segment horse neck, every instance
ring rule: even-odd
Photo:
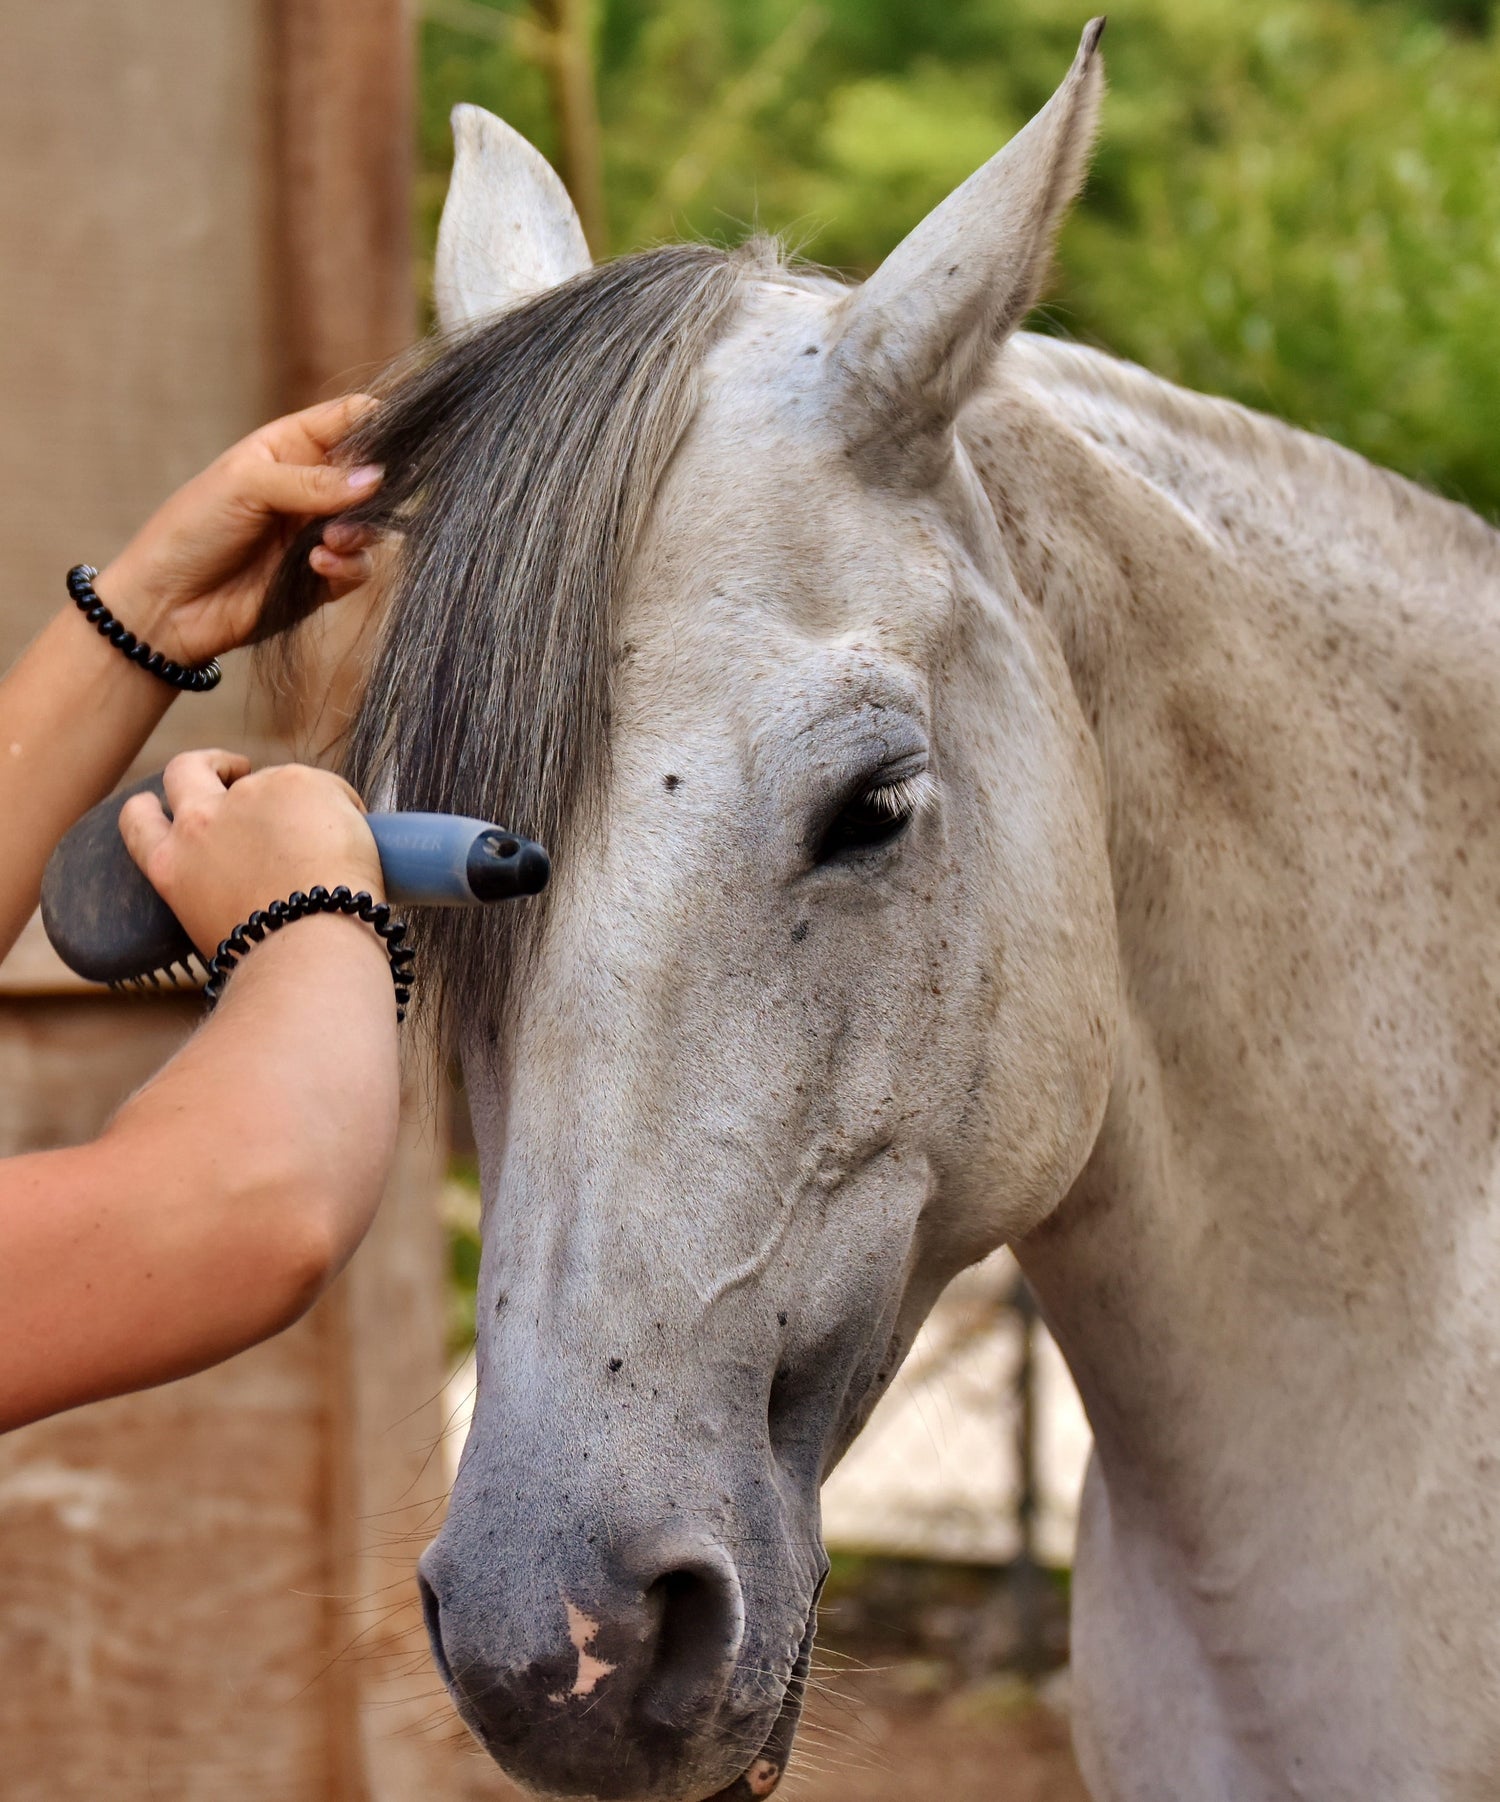
[[[1449,1504],[1475,1485],[1474,1448],[1493,1441],[1500,1403],[1464,1379],[1490,1366],[1498,1336],[1485,1301],[1500,1281],[1500,1240],[1488,1225],[1497,1137],[1497,909],[1500,867],[1500,540],[1475,518],[1319,442],[1071,348],[1016,345],[994,390],[965,417],[964,440],[995,506],[1022,589],[1053,623],[1104,762],[1122,967],[1120,1053],[1107,1119],[1087,1169],[1050,1222],[1019,1248],[1073,1368],[1092,1419],[1114,1520],[1135,1508],[1189,1560],[1281,1532],[1289,1505],[1316,1523],[1301,1543],[1359,1533],[1396,1492],[1409,1512],[1441,1469]]]

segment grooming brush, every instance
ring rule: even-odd
[[[42,920],[48,939],[68,967],[81,977],[117,988],[179,986],[179,975],[194,985],[205,962],[177,919],[129,855],[119,832],[119,815],[127,799],[150,791],[167,806],[159,772],[117,792],[86,813],[61,840],[46,866],[41,893]],[[549,880],[550,862],[543,846],[484,821],[440,813],[384,812],[365,816],[379,852],[387,900],[394,906],[474,906],[538,893]]]

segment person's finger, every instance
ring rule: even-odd
[[[326,603],[336,603],[359,591],[365,587],[371,578],[365,574],[358,577],[342,577],[324,581]]]
[[[325,525],[322,535],[322,543],[337,555],[346,555],[363,550],[374,544],[381,535],[378,529],[370,525],[336,517]]]
[[[135,863],[144,870],[153,854],[170,835],[171,825],[157,797],[148,791],[132,796],[125,804],[119,816],[119,829],[122,840]]]
[[[251,767],[248,758],[218,748],[182,753],[172,759],[163,770],[163,784],[168,804],[175,814],[195,799],[212,798],[222,794],[229,785],[247,775]]]
[[[361,585],[370,580],[373,574],[373,559],[368,551],[340,555],[319,544],[309,552],[309,563],[312,569],[332,587],[342,586],[344,590]]]
[[[292,763],[266,766],[256,773],[254,781],[274,790],[280,785],[287,784],[293,785],[294,791],[306,796],[310,784],[322,790],[331,785],[341,792],[344,799],[353,804],[362,814],[366,812],[365,805],[357,790],[344,778],[336,772],[314,766]]]
[[[369,394],[356,392],[325,403],[321,403],[291,416],[298,426],[326,452],[334,448],[379,403]]]
[[[342,777],[334,773],[334,778],[348,799],[363,816],[368,811],[362,797],[356,789]]]
[[[281,514],[318,516],[347,508],[367,498],[379,485],[383,472],[378,465],[366,465],[352,470],[333,464],[304,465],[263,461],[252,466],[245,471],[244,488],[245,498]]]
[[[321,462],[377,404],[372,396],[358,393],[323,403],[273,421],[254,435],[278,460],[302,464]]]

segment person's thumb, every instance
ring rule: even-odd
[[[122,839],[133,860],[150,878],[149,864],[154,855],[170,834],[171,824],[158,798],[146,791],[131,797],[122,808],[119,818],[119,828]]]

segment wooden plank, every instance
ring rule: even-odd
[[[0,62],[0,152],[7,175],[0,192],[0,491],[0,663],[8,663],[64,597],[63,574],[80,559],[103,565],[161,499],[238,436],[262,421],[276,401],[268,351],[273,329],[266,265],[266,119],[256,102],[265,67],[265,32],[259,6],[219,0],[184,8],[174,0],[49,0],[46,6],[6,8],[6,55]],[[261,732],[240,657],[219,690],[174,707],[152,753],[157,764],[183,745]]]
[[[98,994],[99,985],[88,982],[71,972],[52,949],[43,932],[40,915],[36,914],[31,919],[10,953],[0,964],[0,996],[12,997]]]

